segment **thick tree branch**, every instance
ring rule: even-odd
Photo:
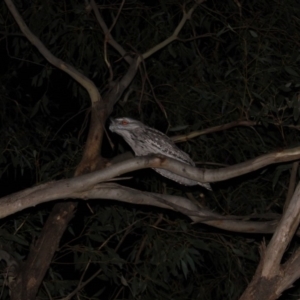
[[[280,264],[284,253],[287,247],[295,233],[300,221],[300,182],[298,185],[291,200],[290,204],[287,209],[278,225],[278,226],[266,250],[266,256],[264,264],[262,270],[262,277],[268,277],[273,276],[279,272]]]
[[[298,160],[300,159],[300,147],[293,148],[271,153],[264,155],[258,157],[239,164],[215,170],[202,169],[193,167],[172,159],[161,156],[156,158],[152,156],[137,157],[133,159],[111,166],[105,170],[107,176],[102,176],[103,180],[107,180],[125,173],[148,167],[153,168],[160,168],[168,170],[182,176],[196,181],[205,182],[214,182],[226,180],[246,174],[260,169],[274,163],[280,163]]]
[[[80,192],[75,194],[78,198],[85,199],[97,199],[101,198],[114,200],[141,205],[148,205],[171,209],[181,212],[189,217],[196,223],[201,223],[225,230],[236,232],[257,233],[272,233],[276,229],[277,221],[258,222],[235,220],[237,216],[223,216],[206,209],[202,209],[195,205],[187,199],[182,197],[170,195],[162,195],[151,193],[138,191],[133,189],[113,184],[100,184],[87,191]],[[192,215],[188,214],[192,211]],[[165,201],[160,201],[161,199]]]
[[[45,202],[65,198],[85,198],[90,193],[91,198],[114,199],[126,201],[125,193],[115,191],[113,196],[109,196],[107,191],[103,187],[95,192],[95,186],[100,182],[107,181],[124,173],[148,167],[154,168],[161,167],[183,176],[191,175],[191,179],[198,180],[205,179],[214,179],[217,177],[225,179],[231,178],[235,174],[245,174],[248,170],[252,171],[271,163],[299,159],[300,157],[300,147],[266,155],[260,157],[241,164],[219,170],[203,170],[188,166],[172,159],[155,157],[151,156],[147,157],[137,157],[111,166],[105,169],[74,178],[51,182],[17,193],[4,197],[0,201],[0,218],[4,217],[29,207]],[[204,220],[208,224],[215,226],[220,223],[221,228],[230,230],[237,225],[234,220],[226,220],[226,216],[221,218],[214,215],[209,215],[205,214],[204,216],[191,214],[191,218],[196,222]],[[130,196],[132,203],[141,204],[139,198],[142,195],[135,192],[137,197]],[[198,208],[186,206],[182,203],[179,206],[187,210],[198,212]],[[157,200],[157,206],[170,208],[171,206]],[[177,206],[174,196],[170,196],[175,207],[171,205],[172,209],[180,210]],[[263,232],[272,232],[274,227],[271,228],[269,222]],[[170,201],[167,195],[159,195],[158,197]],[[147,204],[153,204],[153,194]],[[181,211],[189,216],[189,211]],[[211,220],[203,219],[203,217],[213,219]],[[209,223],[213,220],[215,224]],[[249,227],[247,221],[245,226]],[[234,172],[230,172],[233,168]],[[232,225],[228,225],[231,221]],[[145,193],[139,192],[145,195]]]
[[[152,168],[162,168],[173,172],[179,175],[198,181],[211,182],[224,180],[245,174],[259,169],[273,163],[285,162],[300,159],[300,147],[289,149],[261,156],[243,163],[217,170],[205,170],[186,165],[178,161],[169,158],[152,156],[136,157],[132,159],[115,164],[105,169],[73,178],[61,180],[56,182],[51,182],[4,197],[0,199],[0,219],[28,207],[34,206],[40,203],[59,199],[72,197],[72,193],[87,190],[99,182],[108,181],[115,177],[119,176],[125,173],[149,167]]]
[[[15,289],[12,289],[12,299],[35,299],[36,294],[53,257],[62,236],[69,222],[73,215],[76,203],[64,202],[55,205],[47,220],[42,232],[37,241],[32,246],[30,252],[22,270],[22,274],[16,278],[15,285]],[[30,30],[27,26],[11,0],[5,0],[7,6],[23,33],[28,39],[49,62],[69,75],[86,89],[90,96],[92,105],[91,110],[91,118],[89,134],[84,153],[83,158],[76,171],[76,175],[94,170],[104,165],[99,157],[105,119],[105,109],[104,104],[94,83],[71,66],[54,56],[34,34]]]
[[[281,264],[283,256],[299,225],[300,219],[300,184],[299,182],[288,207],[280,221],[270,242],[266,248],[263,244],[260,263],[252,280],[240,299],[250,300],[253,299],[277,299],[285,289],[289,288],[295,280],[300,278],[299,264],[300,262],[300,250],[298,249],[288,260],[285,264]],[[264,289],[268,286],[267,290]]]
[[[89,174],[78,177],[56,182],[52,182],[46,185],[44,190],[38,188],[30,193],[26,192],[24,197],[22,197],[22,192],[10,195],[10,203],[14,202],[14,207],[25,208],[24,203],[31,203],[31,205],[36,205],[40,203],[62,198],[77,198],[85,200],[94,199],[105,199],[118,200],[124,202],[141,205],[149,205],[178,211],[188,216],[195,223],[202,223],[225,230],[237,232],[260,233],[273,233],[277,225],[277,221],[257,222],[236,220],[239,219],[244,219],[244,217],[230,216],[223,216],[213,212],[205,208],[200,208],[185,198],[171,195],[163,195],[139,191],[126,187],[111,183],[106,183],[98,184],[84,188],[76,185],[81,177],[88,177],[93,174]],[[3,213],[2,205],[9,209],[9,203],[3,197],[0,201],[0,211]],[[65,187],[65,191],[61,187],[62,183]]]
[[[64,202],[57,205],[55,205],[38,239],[32,245],[26,261],[22,265],[22,276],[18,276],[15,281],[12,282],[12,290],[14,294],[14,299],[20,300],[21,299],[36,299],[36,295],[43,279],[48,269],[54,254],[57,251],[62,234],[65,230],[71,218],[73,217],[76,204],[72,202]]]

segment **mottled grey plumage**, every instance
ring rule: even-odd
[[[179,149],[170,138],[161,132],[149,127],[138,121],[130,118],[119,118],[117,119],[111,119],[111,123],[109,127],[110,130],[122,136],[131,147],[137,156],[143,156],[151,154],[161,154],[195,167],[195,164],[188,154]],[[155,171],[164,176],[181,184],[188,185],[188,186],[199,185],[204,187],[209,190],[211,190],[210,184],[198,182],[178,175],[166,170],[160,169],[154,169]]]

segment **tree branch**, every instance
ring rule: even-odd
[[[191,132],[187,134],[179,135],[174,136],[170,138],[176,143],[184,142],[199,136],[212,133],[226,130],[235,127],[241,126],[250,127],[260,125],[262,124],[260,122],[245,120],[238,120],[240,121],[235,121],[225,124],[208,128],[201,130]],[[273,122],[275,123],[271,123],[271,125],[292,128],[298,130],[300,130],[299,126],[289,125],[283,125],[279,123]]]
[[[288,260],[285,264],[281,264],[282,259],[287,247],[295,233],[300,221],[300,184],[299,182],[288,207],[280,221],[270,242],[267,247],[262,246],[261,261],[251,282],[240,299],[250,300],[259,299],[277,299],[285,289],[289,288],[295,280],[300,278],[299,264],[300,262],[300,250],[298,249]],[[264,289],[268,286],[267,290]]]
[[[262,277],[268,277],[272,276],[275,274],[279,273],[279,269],[282,258],[285,251],[287,247],[295,233],[300,221],[300,182],[298,185],[291,200],[290,204],[287,209],[279,223],[277,228],[266,250],[266,256],[264,264],[262,270]]]
[[[40,203],[63,198],[100,199],[109,199],[116,200],[143,205],[154,205],[159,207],[178,210],[187,215],[195,222],[199,222],[226,230],[241,232],[249,232],[270,233],[274,231],[278,223],[273,221],[267,222],[252,222],[232,220],[232,216],[225,217],[211,212],[206,209],[200,209],[185,198],[167,195],[159,195],[150,193],[142,192],[112,184],[96,184],[99,182],[104,181],[127,172],[148,166],[155,167],[163,160],[166,169],[174,169],[169,166],[176,164],[180,167],[187,168],[186,165],[170,159],[162,159],[154,157],[139,157],[113,165],[106,169],[77,177],[49,183],[32,188],[0,199],[0,217],[6,216],[30,206],[34,206]],[[188,167],[189,169],[197,171],[202,171],[192,167]],[[268,155],[274,157],[278,156],[278,153]],[[258,158],[254,160],[266,161],[266,159]],[[296,152],[294,148],[291,152],[295,154]],[[251,160],[246,163],[252,165]],[[224,171],[230,167],[222,169]],[[300,152],[298,148],[298,157]],[[159,201],[160,198],[165,201]]]
[[[173,33],[173,34],[163,41],[147,51],[143,55],[142,53],[141,59],[145,60],[146,59],[150,56],[154,54],[156,52],[160,50],[172,42],[177,39],[179,34],[186,22],[186,21],[190,19],[194,11],[199,5],[205,1],[206,0],[198,0],[187,13],[184,10],[183,12],[183,16],[181,20],[175,29]]]
[[[59,69],[70,75],[74,79],[86,89],[91,99],[92,103],[96,103],[100,101],[100,96],[99,92],[94,83],[81,73],[76,70],[75,68],[54,56],[34,34],[30,30],[17,10],[15,6],[11,0],[4,0],[7,6],[21,30],[26,37],[38,50],[44,57],[45,59]]]
[[[257,125],[259,125],[259,123],[255,121],[241,120],[239,121],[235,121],[225,124],[217,126],[216,126],[202,130],[190,132],[190,133],[182,135],[177,135],[170,138],[176,143],[184,142],[196,137],[199,136],[216,132],[223,131],[229,129],[233,127],[244,126],[249,127]]]
[[[80,176],[74,178],[51,182],[35,187],[4,197],[0,199],[0,218],[2,218],[24,209],[45,202],[65,198],[70,198],[74,197],[73,193],[88,190],[95,185],[100,182],[108,181],[115,177],[119,176],[125,173],[149,167],[152,168],[162,168],[168,170],[177,174],[196,181],[209,182],[221,181],[248,173],[257,170],[270,164],[291,161],[300,159],[300,147],[289,149],[261,156],[243,163],[217,170],[206,170],[190,166],[170,158],[151,156],[136,157],[132,159],[121,162],[104,169]]]
[[[130,84],[135,76],[138,68],[139,62],[139,57],[135,57],[137,58],[133,59],[125,75],[118,81],[113,85],[110,91],[104,100],[107,105],[107,111],[108,115],[110,115],[112,111],[114,106],[120,98],[125,90]]]
[[[200,208],[187,199],[182,197],[171,195],[163,195],[152,193],[137,191],[137,190],[114,184],[108,183],[106,184],[100,184],[89,190],[77,193],[75,193],[76,196],[84,200],[89,199],[99,199],[99,198],[115,200],[119,200],[123,202],[141,205],[148,205],[175,210],[187,215],[195,223],[201,223],[225,230],[236,232],[259,233],[273,233],[278,223],[274,220],[266,222],[258,222],[234,220],[237,216],[223,216],[213,212],[205,208],[205,209]],[[191,215],[187,214],[191,212]],[[244,217],[238,217],[241,219]],[[161,199],[165,201],[160,201]]]
[[[91,0],[90,4],[93,10],[97,20],[99,24],[102,29],[104,34],[106,37],[107,41],[114,49],[120,53],[120,54],[124,59],[127,63],[132,64],[132,59],[123,48],[120,44],[115,41],[103,19],[94,0]]]
[[[14,282],[14,289],[12,289],[12,299],[34,299],[46,272],[48,269],[54,254],[60,241],[61,237],[74,213],[76,203],[64,202],[55,205],[45,224],[45,225],[37,241],[31,247],[30,252],[23,266],[22,272]],[[100,148],[103,134],[104,114],[105,116],[104,105],[98,90],[92,81],[71,66],[54,56],[34,34],[30,30],[27,26],[11,0],[5,0],[7,6],[21,30],[27,38],[49,62],[69,75],[86,89],[91,99],[92,106],[90,128],[83,158],[76,171],[76,175],[96,169],[103,163],[99,158]]]

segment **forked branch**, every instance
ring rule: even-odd
[[[199,169],[169,158],[163,157],[148,156],[138,157],[115,164],[105,169],[80,176],[74,178],[51,182],[17,193],[4,197],[0,201],[0,218],[2,218],[31,206],[57,199],[78,197],[77,193],[89,190],[99,183],[111,180],[116,177],[132,171],[149,167],[152,168],[162,168],[168,170],[184,177],[203,182],[212,182],[224,180],[245,174],[259,169],[273,163],[286,162],[300,159],[300,147],[295,148],[269,154],[256,158],[240,164],[216,170],[209,170]],[[104,194],[103,198],[107,197]]]
[[[291,287],[293,282],[300,278],[300,271],[299,267],[300,259],[300,252],[299,248],[284,264],[281,264],[284,254],[296,231],[299,225],[300,219],[300,184],[299,182],[287,209],[283,215],[268,246],[263,245],[261,251],[261,261],[251,282],[240,299],[242,300],[263,299],[270,300],[279,298],[283,291]]]

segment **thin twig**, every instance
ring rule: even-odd
[[[235,121],[225,124],[212,127],[202,130],[198,131],[194,131],[184,135],[179,135],[171,137],[171,138],[175,143],[184,142],[196,137],[199,136],[216,132],[223,131],[229,129],[233,127],[243,126],[250,127],[257,125],[260,125],[260,123],[255,121],[241,120],[239,121]]]
[[[124,59],[127,63],[132,64],[133,60],[130,56],[127,55],[127,53],[120,44],[115,41],[113,37],[109,32],[109,30],[102,17],[94,0],[91,0],[90,4],[93,10],[97,20],[99,24],[103,31],[104,35],[106,35],[107,33],[108,42],[114,49],[120,53],[120,54]]]
[[[183,16],[181,20],[175,29],[173,33],[173,34],[163,41],[147,51],[142,55],[142,59],[144,59],[144,60],[166,46],[172,42],[177,39],[180,32],[184,25],[185,25],[186,21],[190,19],[194,11],[199,5],[205,1],[206,0],[198,0],[187,13],[184,10],[183,12]]]
[[[93,82],[73,67],[60,59],[59,59],[52,54],[39,39],[39,38],[32,33],[17,10],[15,6],[11,0],[4,0],[7,6],[21,30],[26,37],[38,50],[44,57],[45,59],[59,69],[70,75],[70,76],[85,88],[89,94],[90,97],[93,104],[98,102],[101,98],[98,90]]]

